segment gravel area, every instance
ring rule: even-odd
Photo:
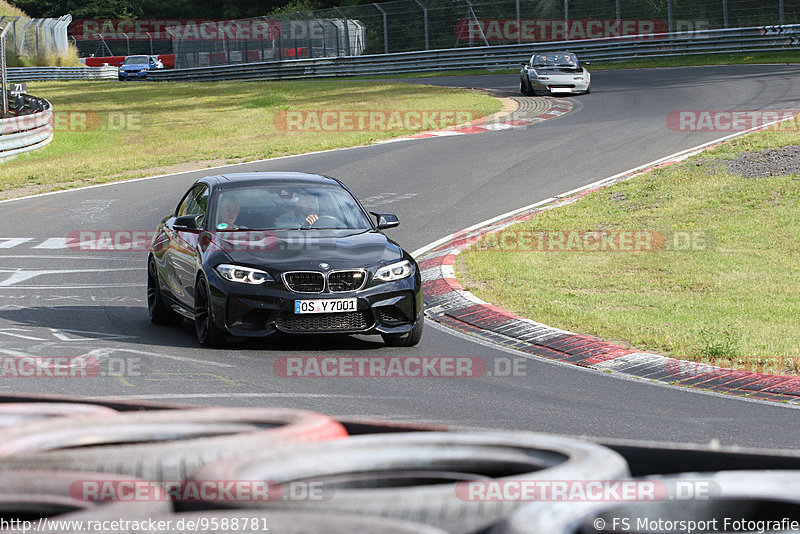
[[[740,175],[746,178],[757,178],[775,176],[800,174],[800,145],[792,145],[787,147],[765,149],[761,151],[744,153],[731,160],[715,160],[717,164],[721,162],[729,173]]]

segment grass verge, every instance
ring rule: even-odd
[[[28,93],[49,99],[56,111],[54,141],[46,147],[0,164],[0,196],[7,198],[62,188],[315,151],[361,145],[417,132],[418,119],[413,115],[393,111],[452,112],[475,118],[496,112],[501,108],[500,100],[465,90],[404,84],[349,81],[303,82],[244,82],[211,83],[64,82],[28,83]],[[307,120],[292,124],[291,132],[282,126],[281,113],[291,111],[382,112],[386,122],[364,120],[362,129],[356,119],[342,129],[331,130],[316,128],[317,123]],[[427,124],[454,125],[442,118]],[[346,120],[346,113],[332,116]],[[393,121],[392,117],[400,117],[404,122]]]
[[[750,151],[800,144],[800,133],[785,129],[746,135],[681,163],[660,169],[587,195],[574,204],[540,213],[527,223],[511,226],[512,240],[484,239],[478,247],[459,256],[455,271],[463,286],[484,300],[539,322],[679,358],[761,372],[799,374],[800,320],[800,240],[800,174],[747,179],[727,171],[725,161]],[[568,236],[570,231],[645,231],[664,238],[663,247],[652,246],[649,252],[537,251],[560,248],[542,240],[536,232],[557,232],[547,236]],[[533,238],[526,250],[509,251],[523,234]]]
[[[682,55],[669,58],[640,59],[623,61],[591,61],[588,70],[594,71],[647,68],[716,65],[771,64],[800,63],[800,51],[779,51],[773,52],[746,54],[741,53],[721,54]],[[365,76],[360,78],[377,79],[387,78],[396,79],[476,75],[518,74],[520,68],[504,69],[478,69],[454,70],[420,73],[406,73],[383,76]]]

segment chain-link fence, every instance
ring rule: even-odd
[[[166,30],[171,36],[176,68],[259,62],[275,60],[315,57],[331,57],[363,54],[365,49],[366,28],[359,20],[300,18],[296,20],[283,20],[255,19],[174,26]]]
[[[69,14],[56,19],[52,18],[42,19],[33,19],[25,17],[10,17],[6,16],[0,17],[0,25],[8,25],[9,29],[6,34],[6,45],[8,53],[19,56],[40,57],[51,55],[65,55],[68,51],[68,42],[67,29],[72,19]]]
[[[798,23],[800,19],[800,2],[789,0],[710,0],[689,2],[685,0],[398,0],[376,4],[352,6],[282,16],[277,19],[320,19],[336,17],[360,21],[366,28],[365,53],[372,54],[462,47],[581,39],[622,35]]]
[[[642,34],[800,23],[800,3],[796,0],[703,0],[691,2],[684,0],[396,0],[387,2],[291,13],[269,18],[196,23],[183,21],[166,31],[138,31],[141,21],[93,21],[95,30],[74,30],[81,55],[176,54],[176,67],[248,63],[292,58],[346,56],[479,46],[574,40]],[[170,27],[171,21],[146,21],[144,28]]]

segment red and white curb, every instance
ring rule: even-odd
[[[526,127],[551,119],[559,117],[572,111],[575,106],[569,99],[550,97],[538,97],[535,101],[537,105],[531,106],[521,105],[525,102],[530,102],[530,98],[526,99],[517,97],[511,97],[518,105],[517,110],[509,113],[499,113],[486,117],[479,118],[467,124],[455,126],[451,128],[423,132],[407,136],[382,141],[378,143],[387,143],[417,139],[454,136],[484,133]]]
[[[800,405],[800,378],[738,370],[682,360],[651,353],[641,352],[596,338],[559,329],[524,318],[482,300],[464,289],[455,277],[453,267],[457,256],[485,235],[531,219],[539,212],[572,203],[589,193],[644,173],[685,159],[739,134],[735,134],[667,157],[575,190],[484,222],[437,241],[413,253],[418,261],[423,283],[423,295],[427,317],[443,325],[503,346],[538,356],[596,370],[607,371],[669,384],[761,400],[779,401]]]

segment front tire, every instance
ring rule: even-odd
[[[197,281],[195,291],[195,328],[198,341],[202,346],[209,347],[216,347],[224,345],[226,338],[226,333],[221,329],[217,327],[213,320],[209,286],[204,276],[200,276]]]
[[[522,94],[529,96],[536,96],[536,93],[529,81],[527,84],[523,78],[521,81],[521,85],[520,90]]]
[[[175,325],[181,323],[182,317],[173,311],[166,303],[160,289],[160,285],[158,279],[158,273],[155,259],[151,257],[148,262],[147,295],[148,310],[151,322],[158,325]]]
[[[411,347],[417,345],[421,339],[424,325],[424,318],[420,318],[414,326],[411,331],[405,334],[381,334],[385,344],[391,347]]]

